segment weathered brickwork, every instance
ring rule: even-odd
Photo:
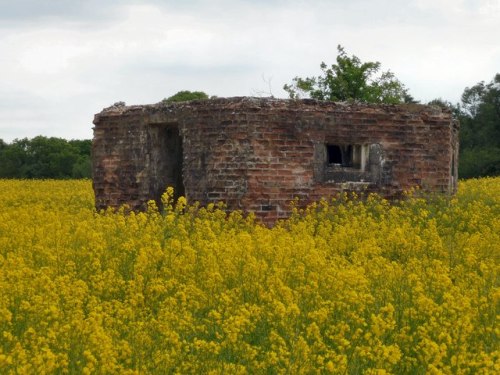
[[[113,106],[96,115],[93,146],[93,180],[97,208],[127,204],[133,209],[141,209],[149,199],[159,200],[167,185],[172,186],[190,202],[198,201],[202,204],[224,200],[228,208],[255,212],[264,222],[269,223],[289,215],[289,202],[297,196],[304,203],[334,195],[341,191],[375,191],[387,197],[397,196],[410,187],[419,186],[426,191],[453,193],[456,187],[458,144],[458,125],[449,113],[438,108],[419,105],[385,105],[320,102],[312,100],[284,100],[257,98],[231,98],[179,103],[138,106]]]

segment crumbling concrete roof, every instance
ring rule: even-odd
[[[381,104],[357,102],[341,102],[321,101],[313,99],[284,99],[253,97],[232,97],[228,98],[217,98],[179,102],[173,102],[169,103],[164,101],[154,104],[126,106],[124,102],[118,102],[109,107],[104,108],[102,112],[96,115],[96,118],[102,116],[136,114],[139,112],[146,112],[150,113],[170,111],[184,111],[201,107],[206,108],[235,109],[239,108],[249,110],[269,109],[306,112],[309,111],[325,111],[334,110],[338,112],[386,113],[404,113],[408,115],[419,114],[417,115],[439,116],[446,114],[451,114],[451,110],[437,106],[432,106],[417,104]]]

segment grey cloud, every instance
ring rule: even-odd
[[[52,21],[59,19],[70,21],[92,20],[96,21],[100,21],[104,19],[113,19],[119,11],[119,6],[129,2],[121,0],[108,0],[104,1],[94,0],[78,0],[74,1],[60,0],[0,0],[0,23],[4,25],[24,23],[28,22],[32,23]]]

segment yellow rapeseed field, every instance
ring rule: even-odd
[[[293,217],[269,230],[237,212],[228,216],[218,207],[185,206],[183,198],[172,208],[169,194],[165,194],[166,210],[160,214],[152,203],[147,213],[95,212],[90,181],[0,181],[0,374],[174,374],[500,374],[499,324],[500,178],[461,181],[458,194],[452,198],[435,197],[419,198],[417,194],[400,203],[390,203],[374,196],[360,198],[343,196],[331,201],[321,201],[305,210],[296,209]]]

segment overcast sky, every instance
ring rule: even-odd
[[[76,139],[91,139],[94,114],[118,101],[134,104],[155,103],[182,90],[195,90],[218,96],[264,96],[287,97],[281,87],[294,77],[320,75],[320,62],[334,63],[339,43],[363,61],[380,61],[384,70],[391,70],[406,86],[413,97],[424,102],[440,97],[453,102],[459,101],[464,88],[483,80],[489,82],[500,69],[500,0],[206,0],[0,0],[0,139],[10,142],[14,139],[40,135]]]

